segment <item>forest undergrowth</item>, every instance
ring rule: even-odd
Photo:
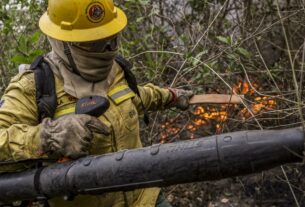
[[[232,94],[243,95],[243,103],[239,105],[197,105],[184,112],[173,109],[150,114],[150,126],[143,125],[141,132],[143,141],[146,146],[156,143],[165,143],[198,138],[210,135],[245,130],[280,129],[303,126],[305,107],[304,103],[305,25],[305,0],[269,0],[263,1],[251,0],[247,1],[237,0],[118,0],[114,2],[125,11],[129,20],[127,28],[121,35],[120,53],[134,64],[133,70],[141,84],[151,82],[163,87],[174,87],[194,90],[195,94],[207,93]],[[259,174],[210,182],[172,186],[164,190],[167,198],[175,206],[287,206],[305,206],[305,167],[299,164],[284,166]],[[1,0],[0,5],[0,94],[3,93],[11,77],[17,73],[19,64],[30,63],[38,55],[46,53],[50,50],[45,36],[39,32],[37,23],[40,16],[46,8],[46,2],[35,0]]]

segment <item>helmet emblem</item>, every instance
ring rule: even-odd
[[[90,21],[92,22],[97,23],[103,20],[105,16],[105,10],[103,5],[97,2],[94,2],[90,4],[87,8],[87,16],[89,20]]]

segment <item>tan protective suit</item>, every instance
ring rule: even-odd
[[[36,91],[34,79],[34,75],[31,71],[27,71],[14,77],[5,92],[2,98],[0,110],[0,160],[7,160],[14,161],[41,158],[40,147],[40,124],[38,121],[38,115],[35,95]],[[129,89],[122,70],[116,62],[114,66],[115,72],[115,78],[108,91],[108,97],[110,101],[110,107],[105,114],[99,117],[101,121],[111,128],[111,135],[107,136],[95,134],[92,145],[91,154],[101,154],[113,152],[125,149],[139,148],[142,147],[139,135],[139,114],[143,114],[140,99]],[[79,196],[73,201],[65,201],[61,198],[57,198],[50,200],[50,205],[58,207],[64,206],[69,207],[84,206],[89,207],[107,207],[113,206],[117,207],[126,206],[145,207],[154,206],[160,190],[159,188],[151,188],[147,189],[141,189],[129,192],[122,192],[110,193],[97,196]],[[139,88],[144,105],[149,110],[154,110],[161,109],[170,102],[171,98],[170,92],[166,89],[162,89],[151,84],[148,84]],[[56,77],[56,91],[58,99],[58,104],[55,116],[57,118],[74,112],[76,99],[65,92],[63,88],[63,84],[61,80]],[[14,171],[17,169],[23,169],[28,166],[24,164],[14,165],[10,165],[0,166],[0,171]]]

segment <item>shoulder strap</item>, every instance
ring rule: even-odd
[[[128,85],[133,92],[140,96],[140,93],[137,86],[137,82],[136,78],[132,72],[131,70],[133,66],[132,65],[131,63],[122,57],[123,56],[118,55],[115,59],[118,64],[120,65],[124,72],[125,79],[127,80]]]
[[[53,73],[49,66],[47,62],[45,62],[43,56],[38,56],[31,65],[30,69],[33,70],[35,79],[36,89],[36,101],[38,109],[39,117],[39,121],[47,117],[53,118],[54,116],[57,105],[57,98],[55,86],[55,81]]]
[[[149,118],[148,113],[143,103],[138,87],[137,81],[135,76],[132,72],[131,70],[133,66],[132,65],[131,63],[121,56],[119,55],[117,55],[115,59],[116,61],[121,67],[123,69],[125,78],[131,90],[139,97],[141,101],[141,105],[144,112],[144,121],[148,126],[149,122]]]

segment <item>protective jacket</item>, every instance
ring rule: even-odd
[[[46,158],[41,154],[40,143],[40,126],[36,101],[36,91],[33,71],[25,71],[12,79],[1,100],[0,105],[0,161],[11,161],[13,164],[1,164],[0,171],[4,172],[20,170],[31,167],[31,163],[25,162],[14,164],[17,161]],[[143,113],[140,99],[129,87],[124,77],[124,73],[118,63],[114,63],[115,74],[115,78],[109,89],[107,94],[110,102],[110,107],[99,119],[104,123],[111,128],[111,134],[107,136],[94,133],[94,137],[90,154],[101,154],[113,152],[125,149],[140,148],[142,146],[139,134],[139,116]],[[56,198],[49,201],[51,206],[63,206],[67,207],[71,206],[91,206],[89,207],[113,206],[117,207],[124,206],[154,206],[159,192],[159,188],[152,188],[148,189],[140,189],[129,192],[121,192],[111,193],[95,196],[77,196],[74,201],[65,201],[61,198]],[[150,84],[143,86],[138,86],[144,106],[148,110],[156,110],[164,108],[171,100],[171,95],[169,91]],[[55,118],[70,114],[75,112],[75,106],[77,99],[68,94],[64,90],[62,81],[55,76],[56,90],[58,104],[55,113]]]

